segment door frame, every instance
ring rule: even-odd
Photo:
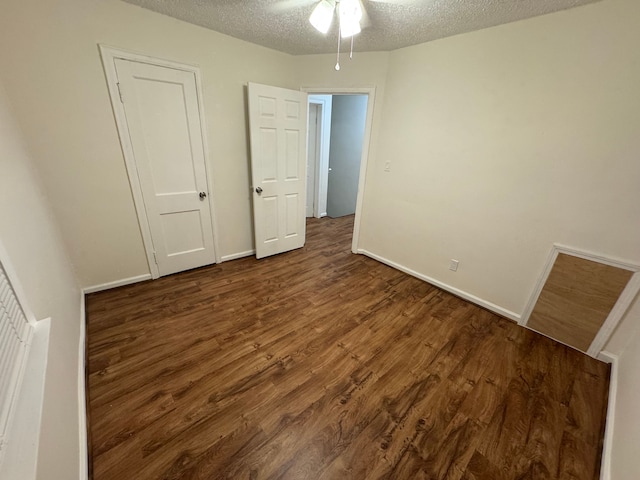
[[[209,193],[208,198],[212,229],[214,252],[217,264],[221,262],[220,249],[218,243],[218,235],[217,216],[215,212],[215,193],[210,173],[209,150],[206,134],[207,130],[205,121],[200,69],[196,66],[158,58],[132,52],[102,44],[98,44],[116,124],[133,198],[148,264],[152,279],[157,279],[160,275],[154,256],[154,248],[148,219],[143,198],[141,185],[131,142],[123,103],[121,102],[115,60],[120,59],[142,63],[184,71],[194,74],[196,86],[200,125],[203,145],[206,181]]]
[[[368,164],[375,102],[376,87],[301,87],[301,91],[307,92],[310,95],[367,95],[368,99],[362,153],[360,164],[357,198],[352,241],[352,253],[358,253],[358,249],[363,200],[366,183],[366,176]]]
[[[307,199],[306,212],[306,218],[318,217],[318,203],[319,199],[318,170],[320,161],[322,137],[322,119],[324,118],[322,114],[322,105],[315,102],[308,98],[307,106],[308,112],[307,141],[307,171],[306,194]],[[309,195],[311,195],[311,205],[312,210],[310,216],[308,211],[309,203]],[[315,128],[311,128],[311,121],[315,118]],[[314,149],[310,148],[312,139],[314,139]]]
[[[318,154],[316,160],[315,167],[314,190],[314,207],[313,215],[316,219],[327,215],[327,198],[328,176],[329,156],[331,131],[332,95],[309,94],[308,104],[314,104],[319,106],[320,120],[318,124],[317,140],[318,146],[317,150]]]

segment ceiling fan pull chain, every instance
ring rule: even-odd
[[[335,70],[338,71],[340,70],[340,52],[341,40],[341,36],[340,27],[338,30],[338,43],[337,58],[337,62],[335,66]]]

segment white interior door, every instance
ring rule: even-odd
[[[250,83],[248,90],[252,177],[256,257],[260,258],[302,247],[305,241],[306,167],[307,149],[307,93],[259,84]]]
[[[209,264],[215,263],[212,223],[208,193],[202,127],[200,122],[197,86],[194,72],[122,59],[116,59],[115,64],[122,102],[124,107],[128,132],[134,158],[159,274],[165,275]]]

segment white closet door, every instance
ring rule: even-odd
[[[215,263],[214,243],[207,184],[202,126],[200,120],[195,73],[177,69],[116,58],[115,65],[130,139],[152,239],[155,259],[161,276],[209,264]]]

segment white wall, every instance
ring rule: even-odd
[[[638,295],[631,304],[622,319],[617,326],[604,348],[605,351],[616,356],[620,356],[627,346],[631,338],[640,333],[640,295]]]
[[[221,256],[249,250],[253,247],[249,183],[249,166],[245,114],[244,86],[250,81],[288,87],[297,87],[291,56],[244,42],[116,0],[8,0],[3,2],[0,18],[0,79],[4,81],[8,94],[15,102],[16,117],[28,141],[81,283],[85,287],[149,273],[97,46],[102,43],[144,54],[201,66],[210,162],[213,178]]]
[[[638,295],[606,345],[605,350],[609,357],[617,358],[617,368],[612,369],[612,384],[615,390],[609,399],[608,412],[608,421],[607,430],[611,430],[608,439],[611,443],[605,445],[605,456],[609,455],[605,467],[609,466],[602,478],[609,480],[635,480],[640,470],[637,454],[640,443],[640,422],[638,418],[638,407],[640,400],[640,295]]]
[[[391,52],[376,157],[368,176],[361,240],[362,248],[518,314],[523,310],[554,242],[640,263],[640,158],[640,94],[640,27],[640,2],[633,0],[606,0],[594,4]],[[461,262],[457,273],[447,270],[452,257]],[[383,172],[385,161],[391,162],[391,172]]]
[[[615,404],[608,407],[614,410],[613,440],[611,448],[611,463],[610,480],[636,480],[640,473],[640,464],[638,460],[638,447],[640,443],[640,423],[638,419],[638,407],[640,403],[640,331],[636,331],[624,348],[618,360],[618,374],[617,383],[618,387]],[[627,321],[633,321],[636,325],[640,324],[640,308],[635,308]]]
[[[80,292],[56,225],[49,208],[49,201],[44,195],[29,152],[12,116],[4,89],[0,83],[0,239],[7,251],[29,305],[37,319],[51,317],[51,329],[44,399],[44,406],[38,464],[38,479],[79,479],[80,450],[78,431],[78,356],[80,325]],[[13,428],[21,428],[17,423]]]

